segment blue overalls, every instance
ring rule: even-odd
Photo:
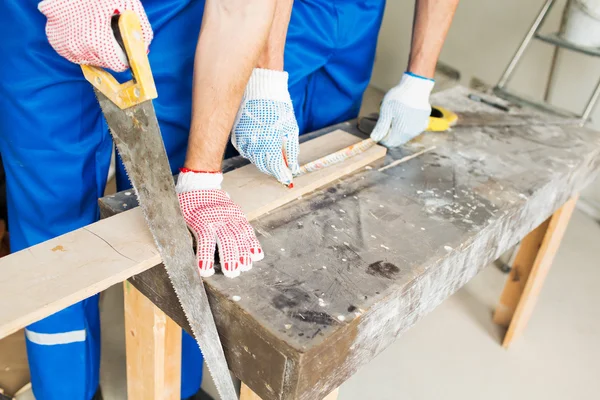
[[[289,72],[289,89],[301,135],[340,122],[357,117],[360,109],[363,94],[370,80],[374,62],[377,40],[385,6],[385,0],[295,0],[287,37],[284,58],[284,69]]]
[[[0,14],[0,148],[6,173],[12,251],[17,251],[94,222],[99,218],[97,199],[103,195],[113,143],[90,85],[83,77],[80,67],[60,57],[50,46],[44,32],[46,19],[37,9],[38,0],[8,0]],[[295,0],[286,46],[285,68],[290,74],[290,90],[301,133],[354,117],[358,114],[362,96],[370,77],[385,0]],[[28,356],[34,393],[38,400],[90,400],[98,387],[100,340],[98,296],[94,296],[27,327],[26,332]],[[203,0],[142,0],[155,34],[149,56],[159,95],[154,104],[173,172],[184,163],[191,114],[191,91],[194,54],[204,6]],[[182,361],[182,397],[189,397],[198,390],[201,380],[201,354],[192,338],[184,333]],[[117,168],[117,184],[119,191],[130,186],[120,164]]]
[[[0,16],[0,148],[6,173],[12,251],[17,251],[94,222],[99,218],[97,199],[103,195],[113,144],[90,84],[84,80],[80,67],[59,56],[50,46],[44,33],[46,18],[37,9],[38,0],[11,0],[4,2]],[[34,394],[38,400],[90,400],[98,388],[99,373],[100,333],[97,295],[26,327],[26,341]],[[183,164],[190,124],[193,60],[205,2],[186,0],[144,0],[144,5],[155,34],[149,56],[159,95],[154,104],[173,172]],[[182,360],[182,397],[189,397],[198,391],[202,376],[202,357],[194,340],[184,333]],[[117,171],[118,189],[125,189],[129,184],[120,167]]]

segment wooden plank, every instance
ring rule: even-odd
[[[252,166],[240,168],[227,173],[223,183],[223,189],[229,193],[232,199],[236,200],[250,221],[255,219],[281,206],[297,199],[301,196],[344,176],[385,156],[386,151],[384,147],[377,145],[351,158],[342,163],[333,165],[324,169],[300,176],[294,179],[294,188],[290,189],[267,177],[257,169]],[[360,139],[341,130],[337,130],[319,138],[303,143],[300,149],[299,160],[301,165],[329,154],[335,151],[360,141]]]
[[[509,274],[498,305],[494,313],[493,319],[494,323],[502,326],[508,328],[518,304],[520,298],[525,288],[526,283],[548,229],[550,217],[525,237],[522,241]]]
[[[30,381],[30,375],[26,352],[25,333],[21,330],[5,338],[0,341],[0,387],[4,388],[7,395],[15,395],[18,390]]]
[[[515,296],[518,295],[518,302],[502,344],[503,348],[508,348],[512,343],[516,339],[521,335],[527,324],[531,316],[546,277],[551,266],[576,204],[578,196],[576,195],[567,202],[549,218],[549,222],[533,264],[529,273],[521,279],[526,279],[521,293],[509,289]],[[507,284],[512,285],[511,280]]]
[[[124,290],[126,347],[128,400],[180,400],[181,372],[181,328],[133,286],[125,281]]]
[[[109,219],[103,220],[0,259],[0,288],[0,304],[11,304],[15,306],[0,308],[0,339],[27,325],[88,297],[161,263],[159,255],[139,209],[134,209]],[[275,208],[385,156],[386,149],[377,145],[364,153],[337,165],[303,176],[296,180],[294,189],[286,188],[274,180],[261,173],[252,164],[226,174],[224,187],[252,219]],[[360,140],[355,136],[342,131],[338,131],[302,144],[300,150],[302,160],[316,158]]]
[[[242,382],[240,396],[240,400],[263,400],[259,396],[250,389],[246,384]],[[337,400],[339,393],[339,388],[337,388],[322,399],[324,400]]]
[[[596,132],[579,128],[540,125],[521,127],[458,127],[447,133],[424,134],[407,145],[388,154],[388,163],[434,145],[436,149],[400,165],[380,172],[375,168],[350,175],[258,219],[253,224],[259,233],[266,257],[241,279],[228,279],[219,274],[205,280],[230,369],[264,400],[312,400],[323,398],[389,345],[402,333],[466,283],[482,268],[520,240],[596,177],[600,168],[600,137]],[[466,88],[435,98],[435,103],[455,110],[477,108],[480,104],[468,100]],[[118,213],[132,196],[121,193],[100,203]],[[352,122],[336,126],[353,130]]]
[[[246,384],[242,382],[241,386],[240,395],[240,400],[262,400],[259,396],[250,389]]]
[[[139,209],[121,214],[113,220],[103,220],[96,223],[4,257],[0,259],[0,304],[11,304],[11,307],[0,307],[0,339],[34,322],[123,281],[131,276],[157,265],[161,260]]]

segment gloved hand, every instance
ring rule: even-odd
[[[220,172],[212,173],[194,172],[183,168],[179,174],[176,187],[182,212],[185,220],[196,241],[197,249],[196,253],[201,276],[206,277],[214,275],[214,262],[215,246],[218,245],[222,273],[227,277],[232,278],[239,276],[241,271],[251,270],[253,261],[259,261],[265,257],[252,227],[240,207],[233,202],[225,191],[221,190],[223,176]]]
[[[140,19],[144,41],[148,47],[154,35],[142,5],[139,0],[44,0],[38,4],[39,10],[47,17],[46,34],[51,45],[59,54],[74,63],[92,65],[111,69],[117,72],[125,71],[129,67],[126,56],[115,39],[111,26],[111,20],[112,16],[128,10],[136,12]]]
[[[429,97],[434,85],[434,80],[406,72],[403,76],[399,84],[390,90],[383,99],[377,124],[371,134],[371,138],[387,147],[397,147],[417,136],[427,128],[431,111],[431,107],[429,103]]]
[[[288,185],[292,184],[292,174],[298,173],[299,131],[287,85],[289,75],[285,72],[262,69],[254,69],[246,88],[232,131],[232,143],[241,155],[251,161],[262,172],[273,176],[283,184]]]

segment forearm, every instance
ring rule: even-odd
[[[436,65],[444,42],[458,4],[459,0],[416,0],[411,49],[407,71],[433,79]]]
[[[193,170],[208,171],[220,170],[224,151],[234,119],[248,80],[268,37],[274,17],[276,0],[233,0],[229,1],[217,0],[207,0],[195,57],[192,100],[192,118],[185,167]]]
[[[262,68],[274,70],[283,71],[284,57],[284,51],[288,27],[290,21],[293,3],[293,0],[276,0],[276,4],[275,15],[271,29],[268,37],[267,42],[262,51],[257,64],[257,68]]]

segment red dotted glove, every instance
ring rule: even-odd
[[[46,34],[51,45],[59,54],[74,63],[92,65],[111,69],[117,72],[125,71],[129,67],[126,56],[115,39],[111,26],[111,17],[128,10],[133,11],[140,17],[143,39],[148,47],[153,37],[153,32],[142,5],[139,0],[44,0],[38,4],[39,10],[47,17]]]
[[[199,173],[183,169],[179,175],[176,188],[178,193],[181,208],[184,218],[196,240],[197,248],[197,258],[201,276],[206,277],[214,275],[214,257],[216,244],[218,245],[221,269],[225,276],[231,278],[239,276],[242,271],[251,270],[253,261],[259,261],[265,257],[252,227],[240,207],[231,200],[226,192],[220,189],[223,177],[221,173]]]

